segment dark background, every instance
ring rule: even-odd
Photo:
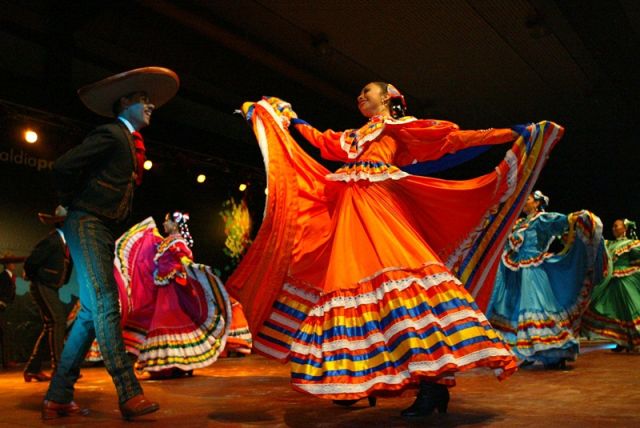
[[[603,219],[606,237],[615,217],[640,218],[638,167],[640,158],[635,131],[639,108],[637,62],[640,3],[633,0],[589,1],[568,0],[328,1],[241,0],[233,1],[87,1],[0,0],[0,238],[0,249],[26,255],[47,228],[37,223],[36,212],[54,209],[50,173],[10,160],[10,151],[50,160],[82,140],[87,131],[103,121],[84,108],[75,94],[79,87],[123,70],[150,65],[166,66],[180,74],[181,87],[177,97],[154,114],[151,126],[143,131],[154,166],[136,195],[134,221],[153,215],[159,223],[165,211],[177,208],[191,212],[196,260],[221,268],[228,262],[222,253],[224,234],[219,212],[224,199],[246,197],[256,226],[262,214],[265,181],[261,157],[250,129],[234,111],[245,101],[273,94],[291,102],[298,115],[320,129],[358,127],[363,123],[354,99],[367,81],[392,81],[406,96],[413,116],[448,119],[467,129],[499,128],[548,118],[566,126],[566,135],[554,151],[536,186],[551,197],[551,210],[562,212],[590,209]],[[486,172],[505,152],[498,149],[445,176],[466,178]],[[38,130],[42,138],[34,145],[23,144],[19,131],[26,125]],[[195,175],[204,172],[209,176],[204,186],[195,184]],[[236,190],[241,182],[251,183],[245,195]]]

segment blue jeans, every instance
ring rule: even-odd
[[[75,267],[79,284],[79,295],[81,307],[67,339],[56,371],[51,381],[46,399],[61,403],[68,403],[73,400],[74,385],[78,378],[81,364],[94,339],[98,341],[105,365],[114,382],[120,404],[141,393],[142,389],[134,373],[132,363],[126,353],[122,337],[120,321],[118,289],[113,272],[114,266],[114,235],[108,224],[96,217],[83,211],[70,211],[64,223],[63,230]]]

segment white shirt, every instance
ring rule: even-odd
[[[118,116],[117,119],[121,121],[127,128],[130,132],[131,133],[132,133],[136,130],[135,129],[129,121],[121,116]]]
[[[62,230],[58,228],[56,228],[57,233],[59,234],[64,244],[66,245],[66,240],[64,234]]]

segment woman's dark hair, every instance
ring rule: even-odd
[[[636,222],[625,218],[619,218],[614,221],[614,223],[617,221],[621,221],[626,229],[626,234],[627,238],[636,240],[638,239],[637,232],[637,227]]]
[[[545,211],[549,204],[550,200],[550,198],[542,193],[540,190],[536,190],[531,194],[534,200],[540,203],[538,207],[539,211]]]
[[[407,115],[407,108],[405,100],[403,95],[392,85],[385,82],[377,81],[373,83],[380,87],[384,94],[390,95],[389,102],[389,110],[393,118],[396,119],[403,117]]]
[[[185,240],[190,248],[193,247],[194,243],[193,239],[190,233],[187,223],[190,217],[188,213],[186,213],[179,211],[172,211],[165,216],[174,221],[178,226],[179,232]]]

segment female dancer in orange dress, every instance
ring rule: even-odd
[[[242,106],[247,118],[251,120],[267,165],[268,195],[265,217],[252,247],[227,283],[245,307],[257,352],[291,363],[293,388],[346,405],[363,397],[397,395],[409,386],[420,386],[417,400],[402,416],[424,416],[436,409],[445,412],[449,399],[448,386],[454,386],[454,372],[480,367],[492,368],[501,379],[515,371],[515,359],[497,335],[455,274],[460,275],[471,289],[486,282],[492,284],[491,276],[507,231],[514,222],[550,150],[562,134],[562,128],[549,122],[519,128],[526,135],[505,128],[463,132],[450,121],[420,120],[395,114],[394,103],[403,107],[404,97],[390,84],[375,82],[367,84],[358,98],[358,108],[370,121],[358,130],[320,132],[298,119],[288,103],[273,97]],[[416,162],[430,161],[469,147],[504,143],[519,138],[495,171],[472,180],[450,181],[411,175],[398,168]],[[290,124],[321,151],[323,158],[346,162],[333,175],[303,151],[288,132]]]

